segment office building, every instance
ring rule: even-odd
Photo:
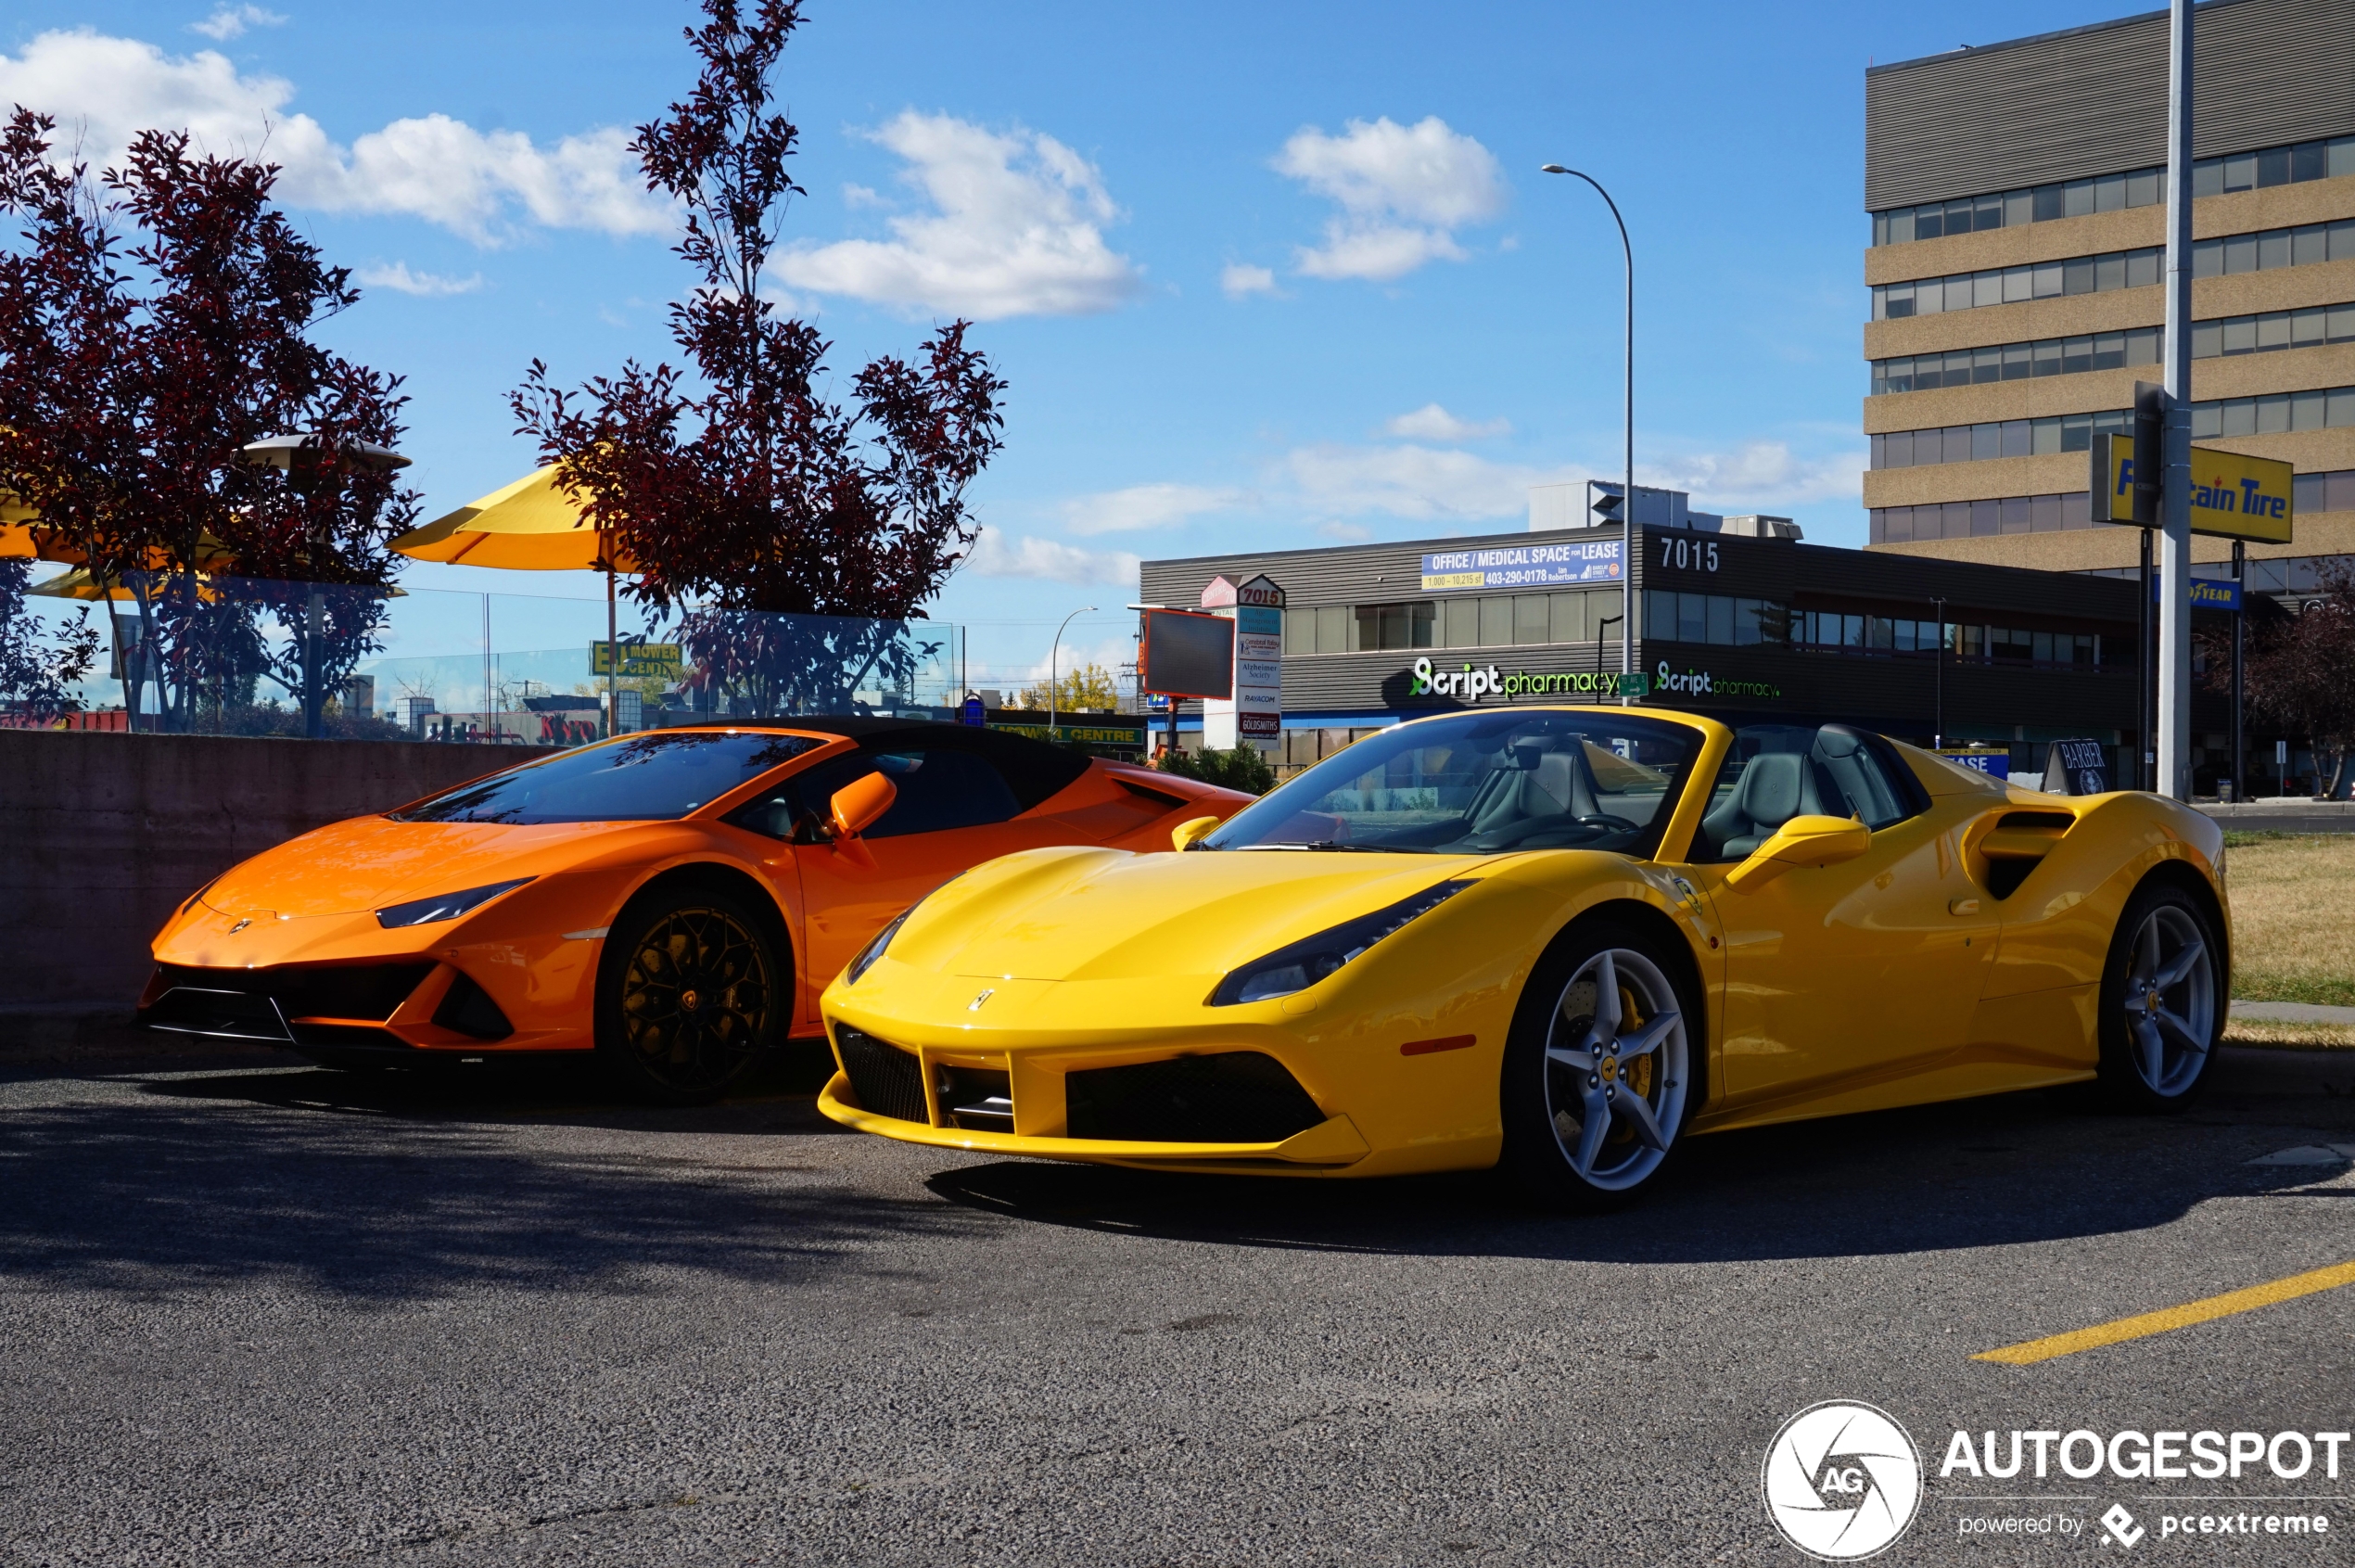
[[[2123,572],[2137,563],[2137,530],[2088,520],[2089,438],[2125,427],[2136,380],[2160,381],[2166,197],[2167,13],[2156,13],[1875,68],[1867,71],[1865,189],[1873,241],[1866,251],[1869,470],[1864,484],[1871,551],[2071,572]],[[2355,555],[2355,4],[2348,0],[2210,0],[2196,8],[2192,429],[2198,443],[2291,462],[2298,473],[2294,542],[2251,548],[2250,588],[2278,593],[2310,590],[2320,562]],[[2195,540],[2196,570],[2226,575],[2227,541]]]

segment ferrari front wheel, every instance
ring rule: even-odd
[[[1674,1153],[1691,1102],[1693,1043],[1687,1021],[1699,1015],[1673,975],[1675,961],[1647,935],[1598,924],[1566,935],[1539,963],[1508,1041],[1501,1087],[1506,1163],[1533,1194],[1556,1206],[1593,1210],[1621,1204],[1657,1177]]]
[[[728,889],[694,887],[633,901],[611,928],[600,969],[596,1026],[597,1053],[637,1098],[677,1106],[709,1102],[750,1070],[781,1033],[788,997],[776,950],[758,911]]]
[[[2146,884],[2129,901],[2116,930],[2105,970],[2099,1006],[2099,1078],[2110,1101],[2123,1109],[2170,1111],[2187,1103],[2205,1082],[2225,1019],[2222,953],[2208,911],[2185,890],[2163,884]]]

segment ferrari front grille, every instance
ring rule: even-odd
[[[929,1121],[921,1064],[916,1055],[839,1023],[835,1028],[835,1042],[841,1062],[860,1107],[877,1115],[922,1124]]]
[[[1073,1138],[1170,1142],[1277,1143],[1326,1120],[1325,1115],[1290,1072],[1273,1057],[1256,1052],[1234,1052],[1070,1073],[1065,1080],[1069,1133]]]

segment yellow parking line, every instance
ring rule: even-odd
[[[2354,1283],[2355,1261],[2322,1268],[2176,1307],[1979,1354],[1973,1359],[2018,1365],[2031,1364],[2096,1347],[2144,1337]]]

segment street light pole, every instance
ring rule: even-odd
[[[1060,625],[1050,646],[1050,733],[1047,740],[1051,744],[1055,738],[1058,708],[1058,659],[1060,638],[1063,632],[1078,614],[1094,612],[1097,606],[1085,606],[1067,615]]]
[[[1933,596],[1932,601],[1936,615],[1936,645],[1935,652],[1933,749],[1941,749],[1943,745],[1943,677],[1945,644],[1944,598]]]
[[[2169,143],[2164,351],[2165,414],[2162,438],[2161,549],[2158,731],[2158,792],[2184,801],[2192,796],[2190,733],[2191,687],[2190,542],[2191,508],[2190,412],[2192,357],[2193,205],[2193,0],[2171,0],[2170,22]]]
[[[1605,187],[1591,176],[1559,164],[1541,165],[1544,173],[1571,175],[1585,181],[1603,198],[1620,230],[1625,266],[1625,366],[1623,478],[1621,511],[1623,536],[1621,570],[1623,597],[1621,644],[1622,706],[1627,706],[1633,699],[1623,687],[1625,677],[1632,672],[1633,613],[1633,571],[1638,542],[1634,522],[1635,489],[1633,477],[1634,326],[1634,282],[1632,248],[1624,220]]]

